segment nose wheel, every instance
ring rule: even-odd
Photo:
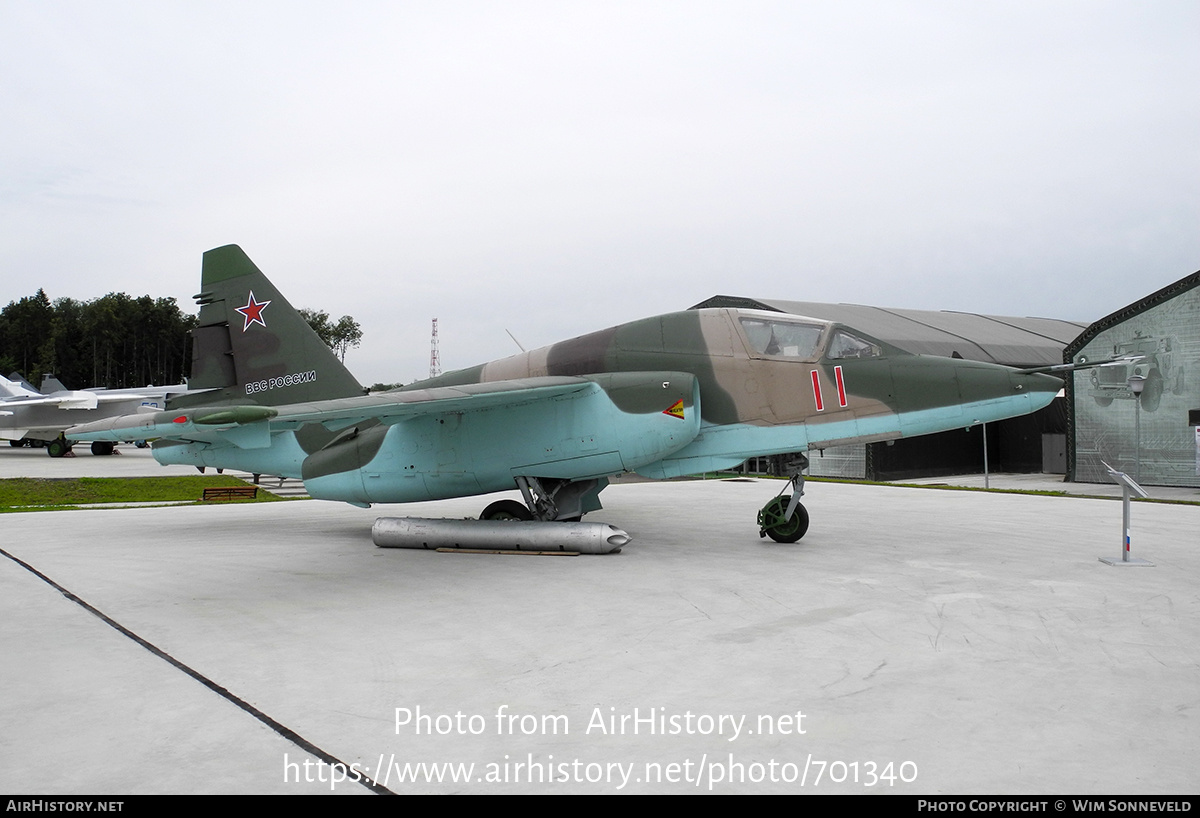
[[[780,494],[767,503],[758,513],[757,520],[760,530],[760,537],[769,537],[778,543],[794,543],[803,537],[809,527],[809,516],[807,510],[799,501],[803,493],[804,476],[797,471]],[[792,494],[783,494],[789,486],[792,490]]]
[[[770,501],[758,514],[758,523],[760,527],[760,537],[769,537],[778,543],[794,543],[803,537],[809,527],[809,516],[805,507],[798,503],[790,517],[787,517],[787,508],[791,501],[792,495],[780,495]]]

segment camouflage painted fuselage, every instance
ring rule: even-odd
[[[911,354],[836,323],[778,313],[729,309],[703,309],[669,314],[636,321],[415,384],[413,388],[557,375],[666,370],[692,373],[699,383],[700,432],[692,442],[662,461],[638,470],[649,477],[668,477],[733,466],[749,457],[921,435],[1027,414],[1048,405],[1061,388],[1060,379],[986,363]],[[769,342],[786,333],[801,343],[792,346]]]
[[[1057,379],[977,362],[911,355],[840,324],[784,314],[731,309],[694,310],[643,319],[378,395],[368,395],[279,291],[235,244],[205,253],[198,329],[194,333],[193,386],[205,391],[171,402],[167,411],[97,422],[72,430],[71,438],[95,440],[157,439],[153,453],[160,462],[302,477],[311,496],[357,503],[404,502],[488,493],[532,484],[597,492],[606,476],[632,470],[659,479],[737,465],[748,457],[925,434],[1030,413],[1048,404],[1061,386]]]

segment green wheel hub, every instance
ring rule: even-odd
[[[809,524],[808,513],[802,504],[798,504],[791,519],[786,521],[785,516],[792,495],[780,495],[769,502],[759,511],[757,521],[760,528],[760,536],[769,536],[778,543],[793,543],[802,538],[806,532]]]

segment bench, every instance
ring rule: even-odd
[[[242,486],[210,487],[203,489],[202,501],[218,501],[242,499],[255,499],[259,488],[249,485]]]

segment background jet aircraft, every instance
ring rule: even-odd
[[[302,478],[311,497],[361,504],[428,500],[520,489],[526,503],[494,502],[481,516],[570,520],[601,507],[597,497],[611,475],[630,471],[661,479],[736,466],[750,457],[925,434],[1029,413],[1048,405],[1062,385],[1057,378],[985,363],[908,354],[847,326],[804,317],[735,309],[694,310],[643,319],[370,397],[238,246],[231,244],[205,253],[190,386],[207,392],[172,399],[166,411],[96,422],[72,430],[69,438],[101,441],[155,437],[154,456],[162,463],[230,468]],[[799,540],[809,524],[797,478],[793,497],[780,494],[760,512],[760,532],[781,541]]]
[[[187,389],[186,385],[113,390],[101,389],[69,391],[50,374],[43,378],[42,391],[35,390],[25,381],[0,377],[0,438],[9,439],[11,446],[31,445],[45,445],[50,457],[60,457],[70,451],[72,444],[63,437],[63,432],[74,425],[105,417],[125,416],[132,412],[161,410],[166,407],[168,394],[181,394]],[[114,441],[96,441],[91,448],[93,454],[106,455],[113,453]]]

